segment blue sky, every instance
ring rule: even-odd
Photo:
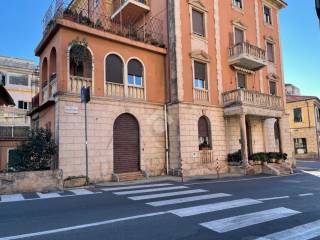
[[[289,7],[281,11],[280,17],[281,21],[281,33],[283,53],[283,58],[286,82],[295,84],[301,88],[303,94],[320,96],[320,27],[316,17],[314,4],[314,0],[287,0]],[[40,41],[42,33],[42,19],[51,1],[52,0],[11,0],[1,2],[0,27],[1,31],[0,38],[0,55],[20,57],[38,61],[33,52],[35,47]]]

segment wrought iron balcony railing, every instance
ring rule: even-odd
[[[259,70],[267,65],[266,57],[266,53],[265,50],[251,44],[247,42],[242,42],[244,43],[239,43],[229,48],[229,64],[232,65],[245,68],[249,70],[255,71]]]
[[[223,102],[225,107],[230,107],[238,105],[246,105],[250,106],[268,108],[268,109],[281,110],[282,106],[282,104],[281,97],[267,94],[264,94],[259,92],[242,89],[238,89],[236,90],[235,90],[223,93]]]
[[[104,13],[102,6],[92,6],[93,1],[85,0],[80,1],[64,0],[53,0],[53,1],[43,19],[43,31],[45,35],[54,27],[57,19],[65,19],[93,28],[131,39],[160,47],[164,47],[163,30],[163,21],[157,18],[151,17],[144,23],[134,24],[136,23],[128,24],[111,18],[111,16]]]

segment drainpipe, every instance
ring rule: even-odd
[[[165,154],[166,170],[166,175],[169,175],[169,154],[168,137],[168,127],[167,110],[167,104],[164,104],[164,118],[165,122],[164,120],[165,136]]]

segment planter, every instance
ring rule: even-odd
[[[277,164],[281,164],[285,161],[283,159],[279,159],[277,160],[276,161]]]
[[[272,163],[276,163],[276,159],[270,159],[269,162]]]
[[[201,148],[200,146],[200,151],[209,150],[211,150],[210,147],[206,146],[202,146]]]
[[[255,162],[254,160],[254,165],[262,165],[263,163],[264,162],[260,160],[256,160]]]
[[[64,13],[63,18],[64,19],[68,20],[73,21],[75,20],[75,16],[73,16],[69,14]]]
[[[81,187],[86,185],[87,181],[86,182],[86,177],[76,177],[72,178],[68,178],[64,180],[64,187],[66,188]]]

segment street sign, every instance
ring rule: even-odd
[[[81,103],[88,103],[90,100],[90,87],[82,87],[81,90]]]

